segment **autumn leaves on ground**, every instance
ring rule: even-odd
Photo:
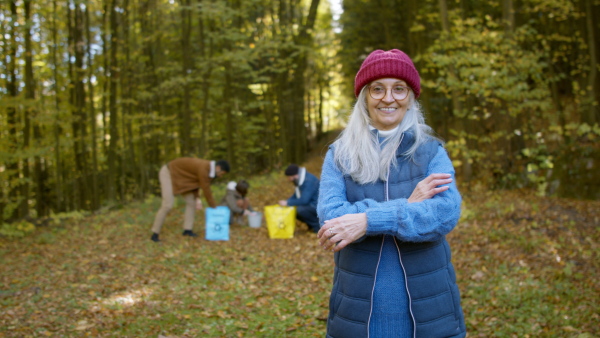
[[[182,203],[171,212],[161,234],[162,243],[158,245],[149,240],[151,223],[161,200],[156,197],[119,209],[86,216],[75,213],[44,226],[21,238],[0,237],[0,337],[84,337],[324,337],[329,291],[332,278],[332,254],[320,249],[315,236],[299,223],[294,239],[270,240],[265,227],[257,229],[233,225],[229,242],[215,242],[181,236]],[[600,335],[598,261],[600,202],[538,197],[527,191],[491,191],[459,183],[464,200],[461,222],[449,237],[470,337],[595,337]],[[258,210],[288,196],[292,186],[277,172],[251,179],[250,197]],[[309,171],[319,175],[324,150],[320,149],[306,164]],[[195,231],[204,234],[203,214],[198,214]],[[223,182],[215,187],[215,196],[223,195],[224,187]]]

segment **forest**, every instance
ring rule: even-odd
[[[255,175],[281,168],[291,162],[300,163],[326,132],[342,127],[354,100],[352,93],[353,78],[364,57],[373,50],[399,48],[410,55],[420,72],[423,89],[421,99],[428,122],[445,141],[461,182],[499,189],[528,187],[543,195],[598,199],[600,190],[594,176],[599,164],[600,21],[600,0],[504,0],[496,2],[452,1],[344,0],[335,14],[328,1],[312,0],[11,0],[0,3],[0,214],[5,222],[80,210],[93,211],[142,199],[158,191],[157,173],[161,165],[180,155],[230,161],[234,175]]]

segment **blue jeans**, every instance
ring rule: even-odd
[[[314,232],[319,232],[320,226],[317,214],[316,207],[308,205],[301,205],[296,207],[296,218],[302,222],[307,224],[310,230]]]

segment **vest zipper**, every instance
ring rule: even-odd
[[[385,184],[385,201],[389,201],[389,183],[388,185],[389,179],[389,171],[388,171]]]
[[[374,278],[374,282],[372,288],[370,302],[370,311],[367,324],[367,338],[371,337],[370,336],[370,321],[372,316],[373,302],[373,298],[374,290],[376,282],[378,269],[379,268],[382,251],[383,245],[384,245],[385,235],[382,238],[382,239],[379,256],[378,259]]]
[[[405,289],[406,289],[409,301],[409,310],[413,324],[413,337],[417,338],[416,337],[416,324],[412,310],[412,301],[408,287],[407,282],[407,278],[404,266],[402,262],[402,258],[400,250],[396,240],[393,236],[394,243],[397,249],[400,263],[405,280]],[[370,304],[370,311],[367,326],[367,337],[370,338],[370,321],[372,316],[373,302],[373,295],[376,282],[377,278],[377,274],[381,258],[382,251],[385,240],[385,234],[382,238],[379,255],[377,263],[371,295]],[[385,189],[385,201],[389,201],[389,178],[391,167],[389,171],[388,169],[386,180],[384,185]],[[403,133],[400,140],[401,145],[404,135]]]
[[[403,264],[401,252],[398,245],[396,238],[392,236],[395,245],[398,253],[399,260],[405,280],[405,287],[407,294],[409,302],[409,310],[412,322],[413,322],[413,337],[417,338],[416,337],[416,322],[414,318],[414,315],[412,311],[412,300],[408,286],[407,276],[406,273],[405,268]],[[391,167],[388,171],[385,184],[385,200],[389,202],[389,176],[391,169]],[[404,133],[401,137],[400,144],[401,144],[403,139]],[[381,254],[381,249],[380,250],[380,256]],[[382,245],[383,248],[383,242]],[[371,302],[372,304],[372,299]]]
[[[409,302],[409,310],[413,324],[413,337],[417,338],[416,337],[416,322],[412,309],[412,300],[408,286],[408,282],[406,272],[403,264],[401,252],[398,245],[396,238],[393,238],[395,244],[398,252],[399,259],[404,276],[405,280],[405,287],[407,294]],[[400,140],[400,144],[402,143],[404,135],[404,133],[403,133]],[[389,180],[389,170],[388,172],[388,182]],[[386,181],[386,191],[388,186]]]
[[[382,252],[383,247],[385,240],[385,234],[382,238],[380,249],[374,277],[374,282],[372,286],[372,288],[370,300],[370,311],[367,324],[367,338],[370,338],[370,321],[372,316],[373,302],[373,297],[376,281],[377,283],[377,274],[380,263]],[[388,172],[385,184],[385,199],[387,202],[388,198],[388,184],[387,182],[389,178],[389,170]]]
[[[413,337],[417,338],[416,337],[416,322],[414,318],[414,315],[412,311],[412,300],[408,286],[407,281],[407,277],[403,263],[401,253],[397,243],[396,238],[393,238],[395,244],[398,252],[399,260],[401,265],[405,280],[405,288],[408,296],[409,304],[409,310],[413,324]]]
[[[410,291],[408,291],[408,278],[406,278],[406,269],[404,269],[404,265],[402,262],[402,255],[398,246],[398,243],[393,235],[392,238],[394,241],[394,245],[396,245],[396,249],[398,252],[398,259],[400,262],[400,266],[402,269],[402,273],[404,276],[404,287],[406,290],[406,294],[408,297],[408,310],[410,313],[410,319],[412,319],[413,325],[413,337],[417,337],[417,324],[415,321],[415,317],[412,312],[412,299],[410,296]],[[387,175],[385,182],[385,200],[389,202],[389,187],[390,175],[391,167]],[[383,249],[383,243],[381,243],[381,248],[379,252],[379,259],[381,259],[381,252]],[[371,306],[373,306],[373,300],[371,297]],[[377,281],[377,275],[375,275],[375,281]],[[375,284],[373,284],[373,289],[375,289]],[[387,235],[384,235],[384,240]],[[379,266],[379,263],[376,264]]]

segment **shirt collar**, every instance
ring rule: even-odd
[[[377,129],[370,125],[369,126],[369,127],[371,131],[376,130],[379,137],[381,137],[385,138],[395,133],[399,127],[399,125],[394,128],[394,129],[386,131],[382,131]]]
[[[210,161],[210,169],[209,176],[210,178],[214,178],[216,176],[215,161]]]
[[[300,167],[299,170],[299,176],[298,185],[301,186],[304,182],[306,174],[306,170],[305,167]]]
[[[304,183],[306,175],[306,171],[305,167],[301,167],[300,166],[298,175],[299,175],[298,181],[298,185],[295,188],[296,197],[301,199],[301,195],[300,186]]]

